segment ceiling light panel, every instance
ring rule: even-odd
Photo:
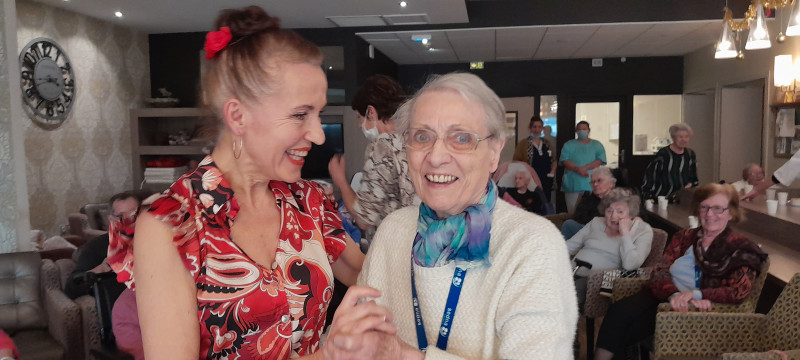
[[[383,15],[383,20],[389,25],[420,25],[429,24],[430,22],[427,14],[394,14],[390,15]]]
[[[374,26],[385,26],[386,24],[383,19],[380,15],[365,15],[363,16],[327,16],[326,18],[335,24],[340,27],[351,27]]]

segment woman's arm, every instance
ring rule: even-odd
[[[364,228],[377,225],[387,215],[400,206],[400,179],[407,175],[399,173],[399,168],[396,149],[392,146],[392,140],[381,137],[373,142],[368,149],[369,153],[363,168],[363,175],[358,192],[356,194],[356,199],[350,211]],[[395,203],[394,207],[389,204]]]
[[[345,248],[340,257],[331,265],[335,278],[347,286],[351,286],[356,283],[357,278],[361,270],[365,257],[365,256],[360,250],[359,246],[348,236],[346,238],[347,243]]]
[[[584,245],[584,243],[588,238],[590,234],[594,227],[594,219],[588,223],[569,239],[567,239],[566,243],[568,251],[570,257],[574,256]]]
[[[626,236],[622,236],[619,248],[619,252],[623,268],[627,270],[634,270],[641,266],[645,260],[650,254],[653,236],[652,228],[640,220],[634,220],[630,233]],[[624,226],[620,221],[620,227]]]
[[[134,275],[136,282],[135,291],[145,356],[149,358],[196,359],[199,353],[200,339],[195,282],[185,267],[173,242],[173,232],[168,226],[148,213],[143,213],[139,217],[136,225],[134,255],[135,260]]]
[[[750,268],[745,266],[731,273],[727,280],[728,286],[724,286],[712,288],[701,289],[703,299],[718,303],[739,303],[749,296],[752,289],[752,284],[757,276],[756,271]]]

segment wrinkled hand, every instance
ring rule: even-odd
[[[709,300],[704,299],[696,300],[694,299],[689,301],[689,303],[696,307],[699,311],[704,312],[710,311],[712,306],[711,301]]]
[[[330,161],[329,160],[328,168],[331,178],[335,182],[344,180],[346,183],[345,166],[345,159],[344,154],[334,154]]]
[[[97,274],[109,272],[113,271],[109,263],[108,262],[108,258],[105,258],[102,263],[92,269],[87,272],[89,272]]]
[[[369,287],[359,286],[351,286],[345,295],[332,320],[328,337],[322,351],[324,359],[356,359],[363,356],[362,352],[372,355],[364,358],[373,358],[380,344],[371,343],[377,340],[375,333],[380,333],[393,336],[397,331],[395,326],[391,323],[393,316],[387,308],[378,305],[372,300],[367,299],[380,297],[380,291]],[[367,337],[367,332],[373,333]],[[366,345],[371,345],[367,350]]]
[[[686,291],[680,293],[676,295],[670,299],[670,304],[673,310],[680,312],[688,312],[688,307],[689,301],[693,299],[693,291]]]
[[[629,218],[624,218],[619,221],[619,231],[622,236],[626,236],[630,235],[630,232],[632,228],[633,222],[633,220]]]
[[[328,348],[328,353],[325,354],[325,359],[351,359],[360,360],[362,359],[389,360],[424,359],[424,353],[412,347],[401,340],[394,334],[389,334],[377,331],[369,331],[358,336],[340,336],[335,339],[328,338],[323,349]]]

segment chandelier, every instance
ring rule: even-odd
[[[744,58],[743,50],[737,44],[741,39],[741,34],[745,29],[749,30],[746,43],[743,49],[752,50],[770,48],[772,44],[766,22],[766,18],[764,14],[764,9],[781,9],[787,7],[791,7],[788,25],[785,31],[780,31],[775,40],[779,43],[784,43],[786,36],[800,36],[800,0],[752,0],[752,4],[748,8],[742,20],[734,20],[730,9],[725,5],[721,36],[716,46],[715,58],[719,59],[736,58]],[[781,12],[781,26],[783,26],[783,12]]]

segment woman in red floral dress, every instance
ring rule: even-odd
[[[220,16],[205,42],[207,65],[203,87],[204,100],[224,122],[216,149],[193,172],[183,176],[139,217],[133,238],[133,222],[113,224],[110,260],[120,280],[135,289],[146,357],[178,359],[285,359],[309,355],[319,359],[320,337],[325,325],[325,316],[333,289],[333,276],[348,285],[354,283],[364,258],[353,241],[345,233],[333,202],[325,197],[320,185],[299,179],[301,168],[312,143],[321,145],[325,140],[320,121],[320,112],[325,105],[327,85],[318,48],[295,33],[278,27],[278,21],[256,6],[238,10],[225,10]],[[385,308],[365,305],[361,315],[374,320],[366,326],[392,332]],[[381,295],[373,289],[353,287],[340,306],[351,309],[361,298]]]

